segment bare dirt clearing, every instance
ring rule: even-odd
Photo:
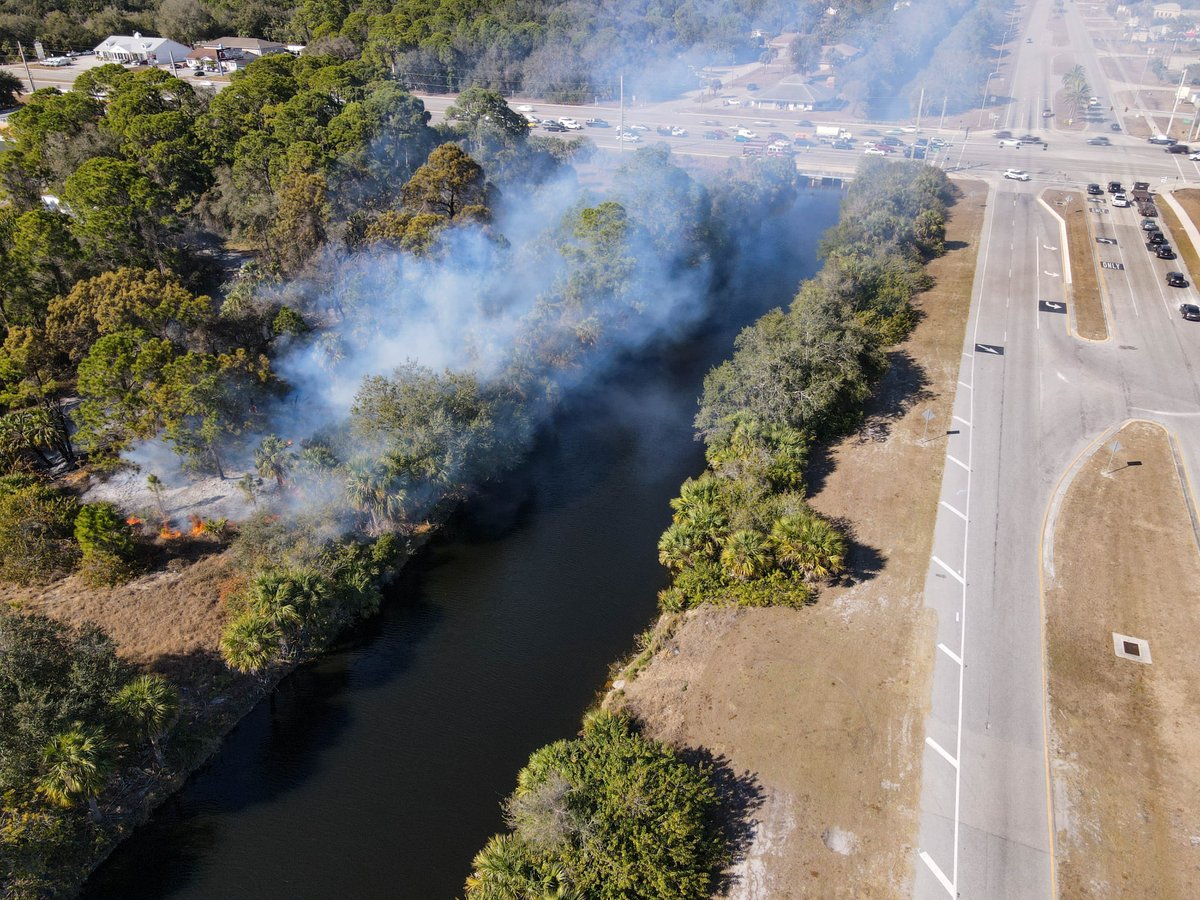
[[[1060,891],[1064,897],[1200,897],[1200,869],[1196,866],[1200,835],[1200,779],[1194,757],[1200,741],[1200,668],[1193,641],[1200,632],[1200,556],[1166,432],[1154,424],[1134,421],[1118,433],[1122,448],[1108,474],[1110,451],[1104,444],[1086,461],[1070,485],[1057,516],[1045,592]],[[1148,641],[1152,665],[1120,658],[1114,652],[1113,632]]]
[[[813,468],[813,504],[824,514],[853,523],[852,584],[824,590],[816,605],[807,609],[702,609],[686,614],[638,676],[615,699],[644,721],[650,733],[677,746],[706,749],[738,773],[749,772],[763,788],[751,848],[735,869],[729,896],[750,898],[827,897],[896,897],[908,895],[917,825],[922,728],[928,698],[934,629],[922,597],[944,458],[943,435],[949,420],[987,193],[982,182],[956,181],[964,194],[952,210],[947,232],[949,253],[929,266],[938,286],[919,298],[923,317],[910,339],[892,352],[892,365],[863,432],[834,446]],[[928,442],[923,442],[925,409],[935,412]]]

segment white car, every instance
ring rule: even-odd
[[[1003,177],[1007,179],[1022,181],[1030,181],[1030,175],[1025,171],[1017,169],[1009,169],[1004,172]]]
[[[527,104],[521,104],[516,107],[516,111],[524,113],[530,113],[534,111],[534,106]]]
[[[753,140],[758,138],[757,133],[744,127],[737,127],[736,132],[736,136],[749,140]]]
[[[1195,152],[1188,155],[1188,161],[1200,161],[1200,152]]]
[[[916,133],[918,130],[915,125],[908,125],[906,126],[902,126],[901,130],[906,133]]]
[[[1111,200],[1111,204],[1113,207],[1124,208],[1128,208],[1130,204],[1126,196],[1123,194],[1117,193],[1119,194],[1114,194]]]
[[[879,148],[874,146],[866,147],[865,154],[870,155],[885,156],[887,155],[885,151]]]
[[[617,140],[624,142],[636,142],[640,141],[639,135],[635,133],[627,132],[625,133],[617,134]]]
[[[558,122],[565,127],[572,130],[581,130],[583,126],[576,120],[570,117],[559,117]]]
[[[670,130],[671,135],[677,137],[684,137],[688,136],[688,131],[684,128],[680,126],[672,126]]]

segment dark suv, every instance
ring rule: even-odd
[[[1167,240],[1164,234],[1160,231],[1149,232],[1149,235],[1147,245],[1152,248],[1156,245],[1163,245],[1167,243]]]
[[[1114,181],[1109,181],[1107,188],[1108,193],[1116,194],[1117,193],[1123,193],[1123,188],[1120,182]]]
[[[1200,321],[1200,306],[1188,303],[1180,304],[1179,310],[1182,316],[1185,320],[1196,321]]]
[[[1175,287],[1186,288],[1189,284],[1183,273],[1175,271],[1166,273],[1166,282],[1168,286]]]
[[[1092,183],[1087,185],[1087,193],[1090,195],[1102,195],[1104,192],[1099,184]]]
[[[1164,244],[1157,247],[1155,251],[1157,258],[1165,260],[1172,260],[1176,259],[1176,255],[1170,246]]]

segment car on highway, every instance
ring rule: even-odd
[[[1179,143],[1176,143],[1169,146],[1165,147],[1165,152],[1172,154],[1190,154],[1190,149],[1188,145]]]
[[[1001,148],[1011,148],[1018,149],[1022,146],[1021,141],[1012,139],[1000,139],[997,145]]]
[[[736,128],[736,137],[745,140],[753,140],[758,138],[758,134],[752,130],[738,125]]]
[[[1104,193],[1099,184],[1091,183],[1087,185],[1086,193],[1093,196],[1098,196]]]
[[[565,117],[559,117],[558,122],[566,128],[572,130],[578,130],[583,127],[575,118],[563,116]]]
[[[935,137],[930,140],[930,146],[937,148],[942,148],[950,146],[948,142],[943,139],[939,137]]]
[[[1006,130],[999,130],[1001,131],[996,131],[993,135],[994,138],[999,139],[1011,139],[1013,136],[1011,132]]]
[[[521,104],[516,107],[517,112],[534,112],[534,107],[529,104]]]
[[[608,122],[602,118],[589,118],[585,120],[585,127],[604,128],[610,127]]]
[[[1176,271],[1166,273],[1166,282],[1168,286],[1174,287],[1185,288],[1190,285],[1183,273]]]
[[[638,132],[647,132],[651,130],[649,126],[639,123],[634,123],[627,127],[627,131]]]
[[[1039,137],[1029,134],[1023,134],[1018,139],[1021,143],[1039,144],[1043,143],[1043,140]]]
[[[1123,193],[1123,188],[1120,182],[1116,181],[1110,181],[1107,186],[1107,191],[1112,194]]]
[[[1163,245],[1156,248],[1155,252],[1158,259],[1167,260],[1172,260],[1176,259],[1176,254],[1168,245]]]
[[[1149,233],[1147,244],[1148,247],[1152,247],[1160,245],[1164,245],[1168,242],[1165,236],[1160,230],[1156,230]]]
[[[1119,194],[1114,194],[1110,201],[1112,206],[1116,208],[1128,208],[1130,205],[1129,201],[1123,193],[1117,193]]]
[[[1118,122],[1114,122],[1109,125],[1111,131],[1116,132],[1121,132],[1122,130],[1121,126]]]
[[[567,132],[567,127],[558,122],[547,120],[542,122],[542,127],[546,130],[552,132]]]
[[[1161,226],[1154,220],[1149,218],[1145,218],[1141,221],[1140,226],[1143,230],[1148,232],[1153,231],[1159,231]]]
[[[1188,155],[1188,161],[1200,161],[1200,152],[1193,152]]]
[[[1042,111],[1042,118],[1048,118],[1053,117],[1054,114],[1052,110],[1047,108]]]
[[[852,143],[846,140],[837,140],[831,145],[834,150],[853,150],[854,148]],[[800,146],[809,142],[797,140],[795,145]]]
[[[636,142],[640,141],[640,137],[638,134],[630,132],[624,132],[617,135],[616,140],[623,142]]]
[[[704,132],[703,138],[707,140],[723,140],[726,136],[724,132],[715,130],[709,130],[709,131]]]
[[[887,155],[887,151],[879,147],[873,146],[869,146],[864,151],[866,155],[885,156]]]
[[[1111,142],[1107,137],[1101,136],[1097,136],[1088,139],[1087,144],[1093,146],[1111,146]]]
[[[1017,169],[1008,169],[1003,173],[1003,177],[1006,179],[1022,181],[1030,181],[1030,175],[1025,171]]]
[[[1191,321],[1200,321],[1200,306],[1188,303],[1180,304],[1179,310],[1183,319]]]
[[[667,125],[661,125],[657,126],[655,130],[657,134],[664,136],[671,136],[671,126]]]
[[[684,137],[688,136],[688,131],[684,128],[680,126],[671,126],[671,135],[675,137]]]
[[[1161,134],[1151,135],[1147,140],[1147,142],[1154,145],[1165,146],[1169,146],[1177,143],[1174,139]]]

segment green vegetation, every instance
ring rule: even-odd
[[[519,775],[516,789],[505,803],[506,818],[513,833],[493,837],[475,859],[466,887],[469,900],[522,900],[533,897],[646,898],[708,898],[722,859],[722,845],[713,823],[717,794],[707,767],[689,764],[664,745],[638,735],[629,719],[600,712],[586,722],[578,739],[559,741],[535,752]]]
[[[61,893],[72,885],[76,869],[102,838],[105,815],[101,800],[107,790],[134,776],[149,752],[162,766],[178,706],[175,689],[156,675],[138,676],[118,659],[112,642],[96,627],[72,628],[42,616],[0,612],[0,882],[7,897],[38,897]]]
[[[886,367],[885,348],[903,339],[917,319],[912,296],[930,285],[922,263],[944,251],[944,214],[952,189],[942,172],[920,165],[865,161],[842,207],[839,222],[821,243],[825,264],[818,276],[802,285],[788,310],[772,310],[737,336],[735,356],[708,373],[695,427],[707,443],[708,472],[683,484],[671,525],[659,541],[659,557],[674,579],[659,597],[663,610],[676,611],[703,603],[799,606],[811,599],[814,585],[842,573],[848,559],[845,537],[804,503],[804,474],[809,444],[844,434],[862,415],[863,406]]]

